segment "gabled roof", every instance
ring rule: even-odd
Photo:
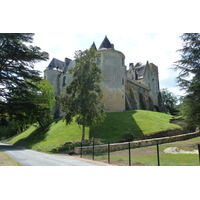
[[[100,49],[106,48],[107,49],[114,49],[113,46],[113,44],[111,44],[106,35],[105,37],[99,48]]]
[[[49,64],[47,68],[50,69],[59,68],[57,69],[63,70],[65,62],[64,64],[64,62],[59,60],[55,58],[53,58],[51,62]]]
[[[94,48],[92,49],[97,50],[97,48],[95,44],[95,42],[93,42],[93,45],[92,43],[91,48]]]
[[[137,67],[135,69],[137,76],[138,80],[139,79],[143,78],[145,71],[146,66],[145,65],[141,65],[143,66]]]
[[[150,66],[148,60],[146,64],[147,65],[140,65],[142,66],[135,67],[135,69],[138,79],[140,79],[144,78],[145,72],[148,66],[149,67]]]

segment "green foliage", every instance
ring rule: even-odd
[[[11,90],[16,87],[21,88],[25,90],[28,87],[34,87],[31,81],[37,81],[42,79],[39,76],[39,71],[33,69],[35,63],[44,60],[48,59],[48,52],[42,52],[40,48],[36,46],[28,45],[28,43],[32,43],[34,34],[26,33],[1,33],[0,36],[0,86],[1,84],[0,92],[0,96],[7,100],[7,92]]]
[[[183,48],[178,51],[181,53],[181,58],[180,60],[176,62],[176,67],[174,68],[180,70],[179,76],[177,77],[179,85],[182,89],[186,90],[187,95],[185,97],[183,101],[182,112],[190,126],[200,126],[200,93],[200,39],[200,34],[198,33],[186,33],[181,36],[181,38],[183,41]]]
[[[41,78],[39,75],[39,71],[34,70],[34,64],[37,62],[48,59],[48,52],[42,52],[40,48],[36,46],[29,45],[27,44],[32,43],[34,34],[26,33],[1,33],[0,36],[0,100],[0,126],[3,131],[3,135],[8,132],[7,136],[13,135],[22,131],[30,124],[34,122],[33,112],[38,111],[41,107],[38,106],[38,100],[39,96],[38,92],[44,93],[44,91],[40,91],[39,86],[41,83]],[[42,106],[42,112],[44,113],[44,106]],[[44,115],[43,117],[45,118],[48,116]],[[39,117],[42,116],[37,113]],[[42,103],[46,105],[46,102]],[[8,133],[11,131],[13,133]],[[9,126],[13,128],[7,127]]]
[[[54,93],[53,89],[49,82],[47,80],[43,80],[41,81],[36,83],[36,85],[37,89],[32,91],[31,92],[31,93],[27,100],[33,104],[33,108],[31,110],[30,115],[31,115],[33,120],[32,123],[36,121],[40,124],[41,127],[45,125],[47,123],[52,119],[52,112],[53,106],[55,102]]]
[[[185,118],[185,120],[187,124],[187,129],[194,131],[196,126],[200,126],[200,108],[200,102],[195,99],[193,95],[189,95],[185,97],[181,106],[181,113]]]
[[[54,104],[55,98],[54,100],[53,90],[49,82],[45,80],[41,80],[43,81],[36,82],[34,88],[31,87],[27,88],[25,93],[22,89],[15,88],[15,90],[12,90],[12,94],[9,90],[7,97],[7,102],[0,102],[0,108],[3,108],[4,110],[3,114],[0,117],[2,123],[0,125],[2,127],[0,135],[9,137],[16,134],[21,132],[25,129],[31,124],[35,123],[37,121],[43,127],[52,117],[52,109]]]
[[[100,86],[101,78],[102,78],[101,74],[101,70],[98,65],[97,61],[98,55],[97,51],[91,48],[90,50],[78,51],[75,53],[76,65],[74,69],[70,72],[73,72],[73,79],[71,83],[66,87],[66,92],[61,95],[60,103],[63,111],[65,112],[65,119],[67,124],[71,123],[74,117],[76,116],[76,122],[83,127],[83,131],[82,140],[84,140],[84,134],[85,126],[89,126],[98,122],[102,120],[104,116],[104,112],[103,105],[100,101],[102,97],[102,92]]]
[[[161,93],[162,100],[163,102],[164,110],[166,113],[170,113],[171,115],[175,115],[178,111],[176,109],[176,104],[178,100],[176,96],[171,92],[166,89],[168,88],[165,88],[160,91]]]

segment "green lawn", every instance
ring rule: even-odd
[[[117,142],[124,139],[124,133],[130,132],[134,136],[138,136],[153,132],[169,129],[173,129],[180,128],[180,126],[173,124],[169,123],[172,116],[167,114],[149,111],[139,110],[134,111],[116,112],[110,113],[106,113],[106,118],[101,124],[94,126],[86,128],[86,135],[85,139],[96,138],[100,138],[110,142]],[[61,119],[56,119],[45,131],[40,129],[35,125],[33,125],[28,129],[24,132],[16,136],[5,141],[10,144],[20,145],[25,147],[40,151],[48,152],[55,148],[62,146],[65,142],[73,142],[81,140],[81,127],[74,122],[68,125]]]
[[[169,143],[159,145],[160,163],[161,166],[199,166],[199,155],[197,154],[174,154],[164,153],[164,149],[165,149],[169,147],[177,147],[183,150],[192,151],[192,150],[197,149],[197,144],[200,144],[200,137],[196,137],[188,140]],[[135,165],[156,166],[158,165],[156,146],[150,146],[152,147],[148,147],[136,148],[131,150],[131,159],[132,165]],[[125,150],[121,151],[111,152],[110,156],[111,162],[111,164],[123,165],[128,166],[129,164],[129,157],[128,150]],[[107,154],[101,154],[97,155],[96,153],[95,158],[95,160],[103,160],[107,163]],[[82,157],[86,156],[91,159],[91,155],[85,155]]]
[[[199,159],[197,154],[167,154],[163,155],[160,155],[160,166],[199,166]],[[134,163],[140,163],[146,166],[157,166],[158,164],[157,158],[156,154],[154,155],[149,155],[137,156],[133,156],[131,157],[132,165],[134,165]],[[111,157],[111,164],[112,162],[112,161],[116,161],[118,160],[122,161],[124,165],[128,166],[128,157],[113,157],[115,156]]]
[[[169,122],[172,117],[172,116],[167,114],[156,112],[141,110],[136,110],[134,111],[119,112],[111,113],[106,113],[106,119],[100,124],[96,126],[92,126],[90,129],[90,136],[92,137],[101,138],[106,140],[110,142],[115,142],[120,140],[124,138],[123,137],[124,133],[129,132],[134,136],[140,136],[146,134],[163,130],[180,128],[180,126],[170,123]]]
[[[55,148],[59,146],[61,146],[65,143],[69,141],[73,142],[74,141],[80,141],[81,139],[81,127],[73,121],[70,125],[66,125],[62,119],[54,121],[45,131],[44,131],[40,129],[35,125],[33,125],[28,129],[24,132],[6,141],[7,143],[12,144],[23,146],[35,150],[46,152],[50,151]],[[86,139],[88,139],[88,133],[89,128],[86,128]]]

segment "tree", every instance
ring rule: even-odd
[[[48,52],[42,52],[40,48],[36,46],[28,45],[28,43],[32,43],[34,34],[26,33],[4,33],[6,34],[1,33],[0,36],[0,93],[0,97],[6,98],[8,91],[16,87],[20,87],[20,88],[24,89],[28,87],[34,87],[31,81],[37,81],[42,79],[39,76],[39,71],[33,69],[34,67],[34,63],[44,60],[48,59]]]
[[[52,117],[52,109],[55,101],[53,88],[51,87],[50,83],[46,80],[41,80],[41,81],[31,84],[35,84],[35,85],[34,89],[33,87],[26,88],[26,92],[22,92],[24,91],[22,89],[17,87],[9,92],[7,96],[7,102],[3,104],[6,109],[6,112],[9,117],[10,120],[20,121],[22,125],[32,124],[33,123],[38,122],[41,127],[43,128],[46,122],[48,122]]]
[[[166,112],[168,112],[172,115],[175,115],[177,112],[176,108],[176,104],[178,100],[176,96],[171,92],[166,89],[168,88],[165,88],[160,91],[161,93],[162,100],[164,108],[165,113]]]
[[[71,83],[66,87],[66,92],[61,95],[60,103],[63,111],[65,112],[65,116],[66,124],[70,124],[75,116],[76,122],[80,125],[82,125],[82,142],[85,137],[85,127],[96,123],[100,121],[104,118],[104,112],[103,105],[100,101],[102,97],[102,92],[100,86],[101,79],[102,77],[101,73],[101,69],[99,68],[97,60],[99,55],[92,47],[90,50],[80,51],[75,52],[76,65],[72,71],[73,75],[73,79]]]
[[[178,81],[180,87],[186,91],[186,96],[184,97],[183,104],[183,110],[182,108],[183,113],[190,125],[196,126],[200,127],[200,72],[200,33],[184,33],[181,37],[181,38],[183,42],[183,48],[179,50],[178,50],[181,54],[181,59],[175,63],[175,68],[176,70],[180,70],[179,76],[177,77]]]

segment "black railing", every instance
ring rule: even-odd
[[[128,165],[130,166],[132,165],[131,156],[131,150],[136,148],[131,148],[131,144],[129,141],[128,146]],[[111,153],[110,144],[108,141],[107,146],[107,161],[110,165],[111,163]],[[88,147],[92,147],[92,160],[96,159],[95,158],[95,153],[99,154],[99,152],[97,151],[95,152],[95,147],[96,146],[101,146],[99,145],[95,145],[94,139],[92,143],[92,144],[93,145]],[[157,165],[160,166],[160,154],[159,145],[157,142],[156,146],[157,158]],[[81,142],[80,149],[80,157],[83,157],[83,148],[84,148],[82,143]],[[199,166],[200,164],[200,144],[198,144],[198,148],[199,162]],[[152,145],[150,146],[155,146],[156,145]],[[145,146],[148,147],[149,147],[149,146]],[[88,156],[88,153],[87,154]]]

